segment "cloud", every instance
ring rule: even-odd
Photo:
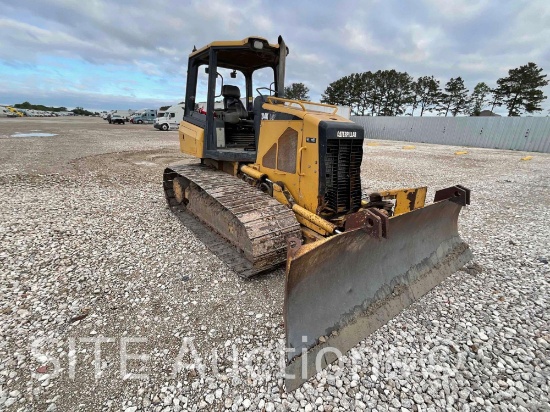
[[[394,68],[415,76],[434,75],[444,84],[451,77],[461,76],[471,90],[479,80],[492,85],[510,69],[533,61],[548,72],[550,68],[550,3],[521,0],[508,1],[486,0],[424,0],[416,2],[388,0],[343,1],[336,3],[328,1],[287,3],[256,0],[227,2],[222,0],[174,2],[169,0],[120,2],[67,0],[53,0],[46,2],[1,0],[0,36],[4,45],[0,49],[0,98],[4,101],[31,100],[39,96],[65,106],[64,99],[81,99],[108,105],[135,102],[171,100],[183,96],[188,56],[194,46],[200,47],[215,40],[238,39],[257,34],[273,42],[279,34],[283,35],[290,49],[287,71],[288,82],[304,82],[310,89],[310,96],[317,100],[330,82],[353,72]]]
[[[441,17],[454,21],[466,21],[483,13],[492,2],[489,0],[447,0],[443,1],[433,0],[426,0],[428,7],[435,9]]]
[[[146,62],[134,60],[133,63],[139,70],[145,74],[152,76],[158,76],[162,75],[163,72],[161,66],[160,68],[157,64],[150,62]]]

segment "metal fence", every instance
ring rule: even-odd
[[[550,117],[402,117],[386,117],[352,116],[351,120],[364,127],[366,138],[452,145],[550,153]]]

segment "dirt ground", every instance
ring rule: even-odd
[[[234,365],[230,357],[233,344],[241,354],[258,346],[279,346],[284,338],[282,315],[284,273],[281,269],[248,281],[240,279],[218,259],[167,209],[162,192],[162,170],[169,163],[195,161],[179,152],[177,131],[159,132],[150,125],[111,125],[100,118],[0,118],[0,196],[2,207],[0,222],[0,332],[0,409],[27,410],[272,410],[310,410],[343,410],[364,405],[384,410],[396,405],[415,404],[411,395],[418,392],[425,405],[407,410],[445,407],[453,395],[452,406],[485,409],[502,401],[510,409],[533,406],[520,393],[534,399],[549,388],[540,375],[550,343],[547,317],[549,278],[548,272],[550,213],[550,155],[545,154],[419,144],[384,141],[365,141],[362,176],[364,191],[421,185],[429,186],[428,201],[437,189],[460,183],[472,190],[472,205],[463,211],[458,225],[463,238],[472,246],[478,271],[474,273],[459,272],[357,347],[364,366],[346,366],[336,395],[327,376],[317,376],[298,395],[283,393],[282,380],[276,376],[278,357],[266,354],[251,365]],[[456,379],[456,395],[432,393],[422,385],[422,372],[395,377],[398,366],[379,367],[375,380],[369,361],[375,358],[413,364],[423,354],[415,349],[437,340],[443,335],[466,348],[483,345],[495,358],[481,369],[495,386],[485,390],[473,372]],[[510,354],[499,331],[508,326],[519,332],[513,339],[533,356],[513,360],[530,378],[510,373],[508,379],[521,381],[526,390],[506,399],[497,383],[504,378],[491,369]],[[220,375],[202,374],[193,369],[172,376],[174,361],[181,353],[183,337],[191,337],[204,362],[212,361],[212,348],[218,349]],[[141,339],[124,343],[145,356],[129,361],[126,373],[119,372],[124,338]],[[95,362],[93,339],[105,337],[99,362]],[[250,369],[269,372],[267,378],[249,378]],[[17,137],[18,133],[47,133],[55,136]],[[53,359],[60,361],[60,373],[52,374]],[[465,399],[458,396],[461,389],[470,391]],[[71,359],[78,360],[71,376]],[[517,290],[531,299],[521,300]],[[411,348],[404,352],[395,353],[396,348]]]

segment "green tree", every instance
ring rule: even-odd
[[[67,107],[48,107],[50,106],[31,104],[30,102],[26,101],[25,102],[12,105],[16,108],[26,109],[37,110],[53,112],[67,111]]]
[[[493,88],[495,89],[491,89],[491,97],[490,102],[491,108],[491,112],[494,112],[494,107],[499,107],[503,105],[503,100],[504,96],[501,94],[501,90],[497,89],[499,88]]]
[[[379,69],[378,71],[370,74],[369,79],[367,86],[368,87],[367,98],[369,109],[371,115],[380,115],[385,109],[385,104],[387,91],[386,84],[385,73]]]
[[[81,107],[76,107],[75,109],[71,110],[75,115],[83,115],[88,116],[93,115],[93,113]]]
[[[351,107],[353,115],[364,115],[366,114],[390,116],[402,115],[411,102],[412,92],[412,77],[406,73],[393,70],[380,71],[374,72],[355,73],[343,77],[330,84],[322,95],[321,102]]]
[[[350,87],[349,104],[356,115],[367,115],[375,98],[373,91],[374,83],[374,74],[369,71],[367,72],[359,73],[355,73],[349,76],[348,77],[348,83]]]
[[[285,98],[295,100],[305,100],[305,101],[309,100],[309,89],[302,83],[292,83],[284,88],[284,92]]]
[[[460,76],[456,78],[452,78],[446,83],[444,91],[441,95],[438,111],[445,116],[447,116],[449,112],[454,116],[467,110],[469,104],[468,95],[468,90],[465,86],[462,78]]]
[[[508,71],[508,76],[497,80],[497,87],[498,93],[502,96],[503,102],[506,106],[508,110],[508,116],[520,116],[523,112],[530,113],[542,111],[541,103],[546,99],[541,88],[548,85],[549,81],[545,79],[548,75],[542,73],[543,69],[538,67],[535,63],[529,62],[528,64]]]
[[[414,115],[415,108],[420,108],[420,116],[423,116],[424,111],[432,112],[438,104],[441,93],[439,80],[436,80],[433,75],[431,76],[425,76],[419,77],[417,81],[412,83],[412,90],[411,103],[412,111],[411,115]]]
[[[475,86],[470,99],[471,102],[470,113],[471,116],[479,116],[480,113],[487,104],[489,102],[488,97],[491,93],[491,89],[485,82],[480,82]]]
[[[391,70],[379,71],[375,74],[379,76],[377,84],[379,88],[378,93],[380,97],[380,108],[376,115],[391,116],[395,116],[404,114],[407,107],[412,102],[412,85],[413,81],[412,77],[405,72],[398,72],[393,69]]]
[[[404,115],[411,104],[413,100],[414,92],[413,88],[414,82],[414,78],[406,72],[401,72],[398,74],[397,91],[394,102],[395,115]]]
[[[325,90],[321,97],[321,102],[329,104],[346,106],[350,106],[353,111],[356,105],[352,98],[352,91],[353,87],[352,82],[352,76],[345,76],[329,84],[329,85]],[[355,111],[354,114],[358,114]]]
[[[15,104],[14,107],[17,108],[28,109],[32,109],[30,102],[26,101],[20,104]]]
[[[352,109],[354,114],[359,115],[365,115],[368,110],[369,100],[369,84],[371,72],[366,72],[364,73],[354,73],[349,76],[346,76],[348,87],[350,88],[349,92],[348,101],[349,105]]]

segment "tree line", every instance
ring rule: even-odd
[[[471,93],[461,77],[452,78],[442,87],[439,80],[433,76],[422,76],[415,79],[407,73],[394,70],[380,70],[373,72],[354,73],[343,77],[331,83],[322,95],[321,102],[351,107],[353,114],[379,116],[417,115],[422,116],[429,112],[444,116],[456,116],[460,114],[476,116],[484,109],[492,111],[497,107],[505,106],[509,116],[519,116],[525,113],[533,113],[542,111],[541,103],[546,99],[541,88],[548,84],[547,75],[542,73],[542,69],[532,62],[508,71],[508,76],[498,79],[495,86],[491,87],[484,82],[478,83]],[[309,89],[301,83],[294,83],[285,88],[285,97],[307,101]]]
[[[67,111],[67,107],[52,107],[39,104],[31,104],[30,102],[26,101],[22,103],[20,103],[14,104],[13,107],[23,109],[35,110],[53,112],[63,112]]]
[[[28,110],[33,110],[49,112],[71,112],[77,115],[84,115],[86,116],[99,115],[99,113],[90,111],[85,109],[81,107],[77,107],[69,111],[66,107],[59,107],[47,106],[39,104],[32,104],[26,100],[25,102],[21,103],[14,104],[13,107],[16,108]]]

